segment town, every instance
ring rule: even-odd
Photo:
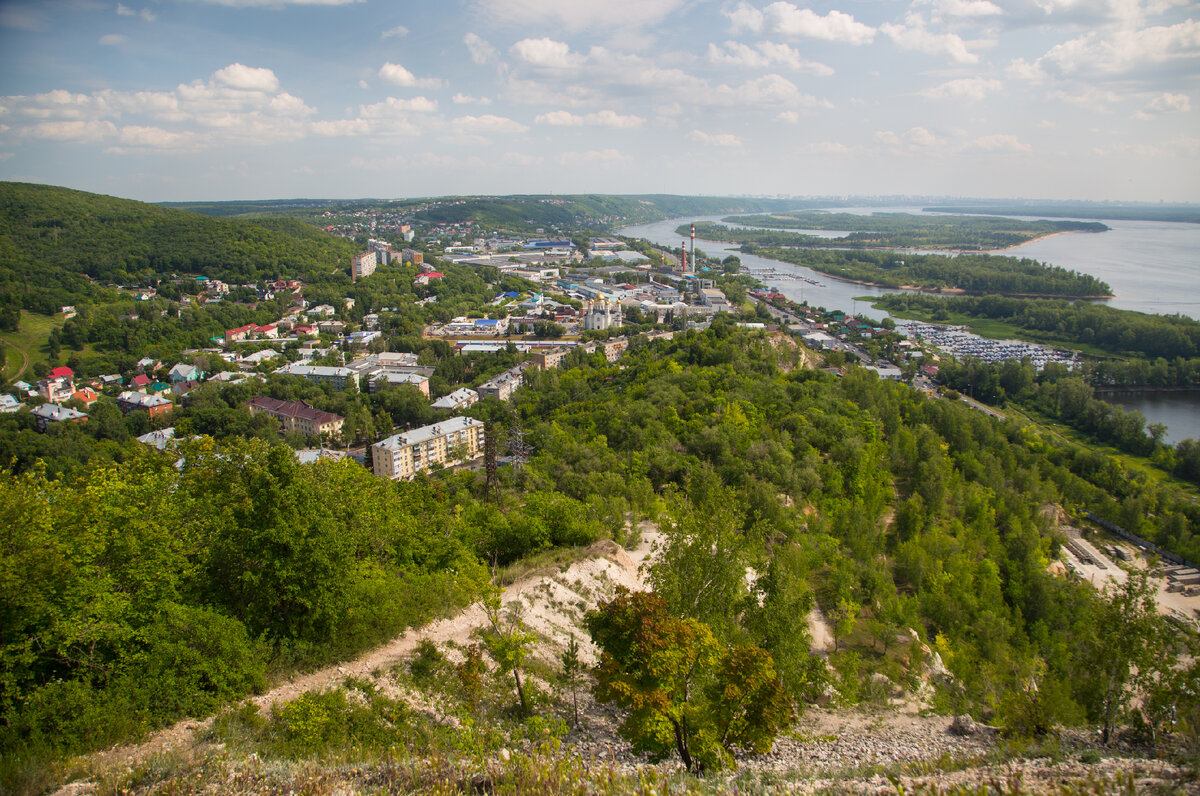
[[[558,369],[571,354],[616,363],[635,337],[645,342],[707,327],[723,312],[739,325],[797,338],[810,348],[840,354],[829,370],[840,374],[840,362],[858,361],[884,379],[907,380],[932,395],[941,357],[975,357],[985,361],[1028,358],[1040,368],[1049,360],[1073,366],[1075,358],[1036,345],[988,341],[958,328],[916,323],[884,324],[797,304],[750,277],[732,278],[738,264],[710,262],[696,256],[695,241],[672,252],[612,236],[590,238],[582,249],[570,238],[529,238],[511,233],[482,234],[471,225],[436,225],[425,232],[434,247],[414,248],[417,231],[401,217],[365,215],[360,224],[330,229],[344,233],[389,230],[402,246],[375,237],[347,264],[352,283],[393,268],[416,269],[411,283],[427,291],[420,303],[436,303],[443,268],[488,268],[525,288],[501,291],[466,315],[424,325],[422,337],[445,342],[454,356],[470,358],[508,353],[520,361],[485,379],[431,387],[436,368],[413,352],[387,351],[384,328],[394,307],[353,315],[354,299],[312,305],[305,297],[305,285],[295,279],[236,285],[205,276],[176,278],[197,292],[181,294],[178,308],[284,297],[290,306],[273,322],[229,328],[206,348],[183,350],[177,363],[142,357],[131,372],[81,377],[68,366],[55,367],[34,383],[18,380],[0,400],[0,412],[30,411],[39,432],[61,423],[86,423],[92,406],[108,400],[124,415],[142,413],[140,442],[161,450],[173,448],[177,431],[170,419],[202,383],[260,385],[272,374],[303,379],[331,392],[354,391],[372,395],[391,388],[409,387],[439,419],[373,440],[345,428],[345,418],[300,400],[282,400],[258,393],[244,403],[245,413],[272,418],[301,461],[352,458],[382,477],[406,480],[437,469],[478,465],[485,452],[485,424],[464,414],[481,398],[508,402],[532,370]],[[156,286],[123,288],[139,304],[159,299]],[[63,306],[63,317],[74,317],[76,308]],[[373,425],[390,428],[391,419]]]

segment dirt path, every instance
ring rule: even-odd
[[[579,629],[584,612],[612,595],[619,585],[633,590],[645,587],[642,564],[650,557],[659,535],[655,526],[643,522],[639,544],[629,551],[610,541],[597,542],[589,548],[589,556],[556,573],[536,572],[508,586],[501,597],[505,606],[517,605],[526,624],[543,638],[536,655],[549,659],[556,656],[573,634],[579,639],[583,656],[590,664],[596,660],[595,649]],[[475,630],[485,625],[484,613],[477,603],[458,614],[404,634],[354,659],[276,685],[264,694],[246,700],[265,710],[290,702],[306,692],[331,688],[349,677],[371,679],[407,659],[422,639],[429,638],[441,648],[468,645]],[[185,719],[155,733],[139,744],[112,748],[80,760],[83,768],[94,773],[116,766],[138,765],[156,756],[192,748],[211,725],[212,717],[203,720]],[[69,786],[55,794],[77,793],[76,787]]]
[[[6,339],[0,338],[0,342],[12,348],[21,356],[22,360],[21,365],[13,375],[6,377],[6,380],[11,381],[19,380],[29,365],[29,356],[27,352],[10,341]],[[6,363],[7,359],[5,356],[3,361]],[[0,372],[2,372],[3,368],[0,368]]]

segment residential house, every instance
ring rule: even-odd
[[[284,431],[298,431],[308,436],[318,436],[324,434],[334,436],[340,433],[344,422],[343,418],[333,413],[318,410],[303,401],[284,401],[267,396],[257,396],[248,403],[248,408],[251,414],[266,413],[281,422]]]
[[[171,368],[168,375],[169,381],[173,384],[177,384],[189,381],[198,381],[203,377],[203,373],[200,369],[193,365],[184,363],[179,363]]]
[[[0,394],[0,413],[12,413],[18,411],[22,405],[12,394]]]
[[[307,313],[310,317],[314,316],[321,317],[332,317],[336,311],[334,307],[328,304],[324,304],[308,309]]]
[[[173,426],[163,429],[149,432],[137,437],[136,441],[162,451],[174,445],[175,430]]]
[[[99,395],[93,390],[89,388],[84,388],[73,393],[71,398],[80,402],[86,407],[90,407],[99,400]]]
[[[62,422],[82,423],[87,421],[88,417],[85,413],[53,403],[45,403],[33,409],[32,413],[35,418],[36,427],[39,432],[45,432],[51,424]]]
[[[151,378],[144,374],[139,374],[130,381],[130,386],[136,391],[144,393],[153,382]]]
[[[438,465],[449,467],[474,459],[483,452],[485,438],[484,425],[481,421],[467,417],[456,417],[439,423],[394,435],[371,446],[373,470],[377,476],[398,480],[410,480],[417,474]]]
[[[125,415],[133,411],[146,411],[151,418],[169,413],[173,408],[173,402],[157,395],[131,391],[124,391],[118,397],[117,402],[118,406]],[[169,389],[168,384],[163,386]]]
[[[56,368],[48,377],[39,381],[37,385],[37,393],[51,403],[61,403],[69,400],[76,388],[72,375],[64,375],[58,372],[65,370],[70,374],[70,368]]]
[[[182,398],[202,383],[194,379],[174,384],[170,391],[178,398]]]

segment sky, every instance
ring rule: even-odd
[[[587,193],[788,196],[888,195],[1200,202],[1200,3],[1183,0],[730,0],[124,0],[0,0],[0,179],[51,184],[148,201],[298,198],[403,198],[460,194]]]

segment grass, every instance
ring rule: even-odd
[[[32,381],[32,369],[39,362],[48,363],[49,355],[47,344],[51,332],[61,327],[65,320],[61,314],[47,316],[31,313],[22,309],[18,331],[0,334],[6,345],[3,376],[7,381],[22,378],[27,381]],[[22,359],[19,352],[23,352],[28,358],[28,363],[20,376],[16,375]]]

